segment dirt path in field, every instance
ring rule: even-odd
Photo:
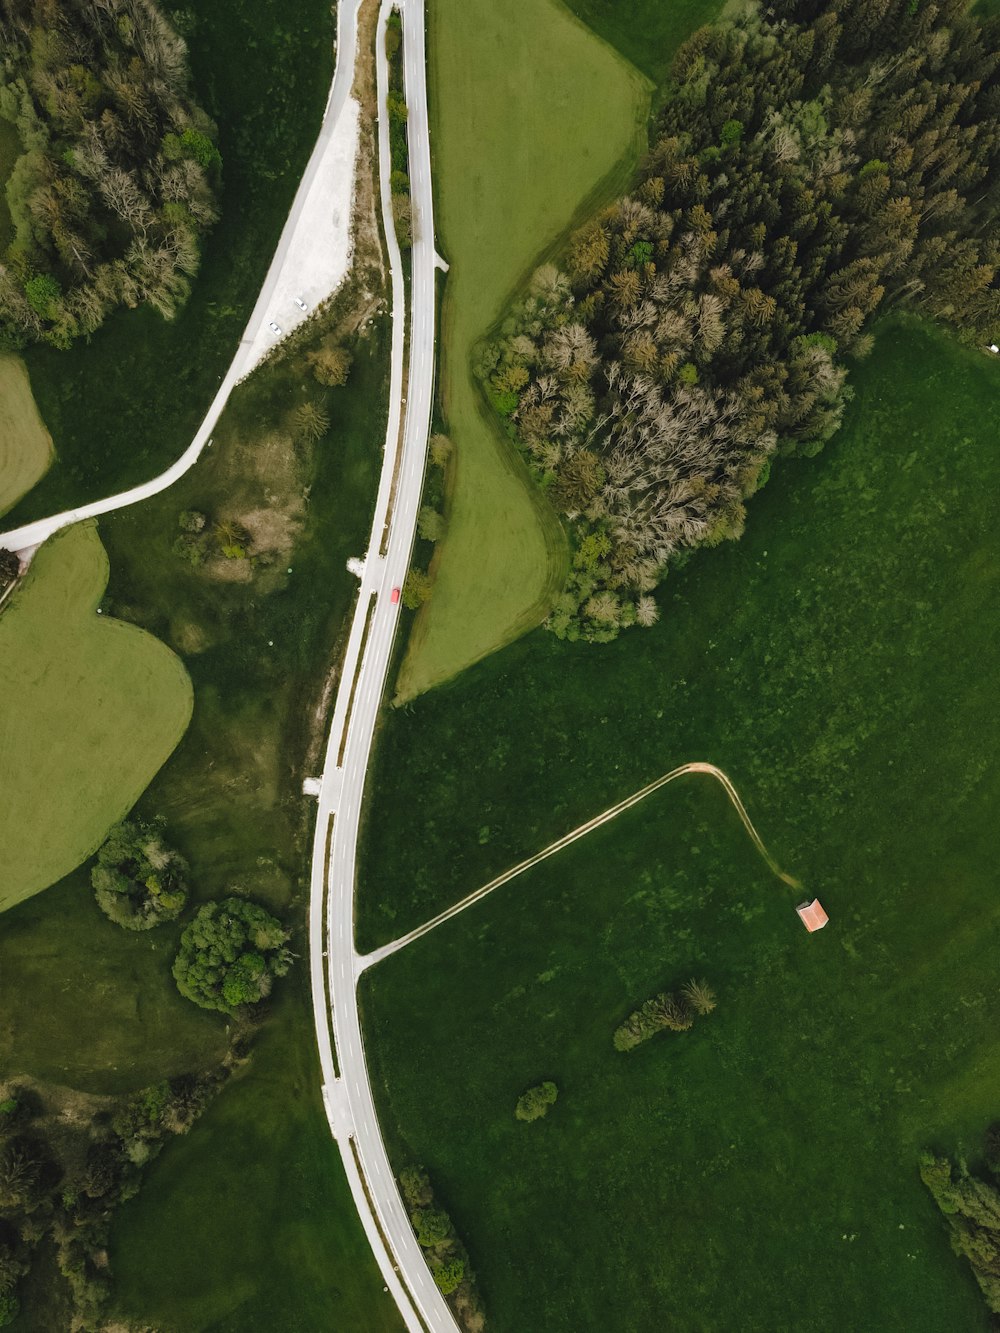
[[[536,854],[516,865],[414,930],[358,959],[359,973],[384,959],[481,900],[497,889],[601,826],[607,823],[678,778],[693,774],[707,775],[720,782],[755,847],[774,875],[789,887],[801,888],[800,882],[782,870],[767,848],[749,817],[739,795],[729,777],[718,767],[708,762],[694,761],[672,770],[580,826]]]

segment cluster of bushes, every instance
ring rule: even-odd
[[[188,868],[182,857],[164,843],[162,821],[150,825],[139,819],[125,820],[113,828],[98,853],[97,860],[91,872],[91,880],[98,905],[109,918],[126,929],[140,931],[177,918],[184,909],[187,899],[186,873]]]
[[[252,555],[252,539],[249,533],[240,525],[231,520],[211,520],[205,513],[195,510],[184,510],[178,516],[179,534],[173,545],[174,554],[197,569],[214,555],[229,559],[249,559]]]
[[[120,1100],[107,1099],[107,1106],[85,1117],[58,1105],[49,1106],[29,1087],[9,1086],[0,1090],[0,1328],[12,1323],[19,1313],[18,1283],[30,1266],[33,1252],[43,1243],[51,1244],[72,1299],[74,1329],[86,1333],[106,1327],[106,1309],[110,1293],[107,1247],[114,1208],[138,1192],[142,1167],[161,1150],[169,1136],[186,1133],[246,1054],[235,1042],[223,1065],[213,1072],[176,1077]]]
[[[515,1109],[515,1116],[518,1120],[531,1122],[545,1116],[558,1097],[558,1089],[555,1083],[546,1081],[529,1089],[518,1098]]]
[[[417,529],[420,541],[427,544],[422,554],[418,548],[417,561],[407,574],[402,593],[403,604],[412,611],[417,609],[431,596],[432,582],[430,574],[419,565],[431,561],[426,547],[432,547],[443,537],[446,527],[444,512],[446,501],[446,478],[452,454],[452,442],[445,434],[434,434],[429,441],[429,465],[425,479],[423,495],[424,502],[418,514]]]
[[[994,1124],[987,1133],[985,1143],[986,1164],[994,1179],[988,1182],[970,1174],[965,1162],[954,1164],[947,1158],[924,1153],[920,1165],[921,1177],[948,1222],[952,1246],[956,1254],[966,1256],[990,1310],[1000,1317],[1000,1179],[1000,1124]]]
[[[838,427],[846,398],[845,356],[862,356],[872,344],[867,328],[878,311],[901,304],[951,323],[969,340],[993,342],[1000,319],[996,171],[1000,149],[999,22],[970,16],[967,0],[918,5],[911,0],[844,0],[834,8],[802,0],[782,1],[699,31],[679,50],[654,145],[631,192],[604,209],[573,237],[561,265],[541,268],[476,364],[485,391],[568,526],[576,553],[570,578],[548,624],[562,638],[607,641],[628,625],[654,623],[653,591],[670,562],[691,549],[741,535],[745,500],[764,484],[776,454],[814,454]]]
[[[706,982],[692,979],[682,987],[679,993],[664,992],[648,999],[615,1030],[613,1037],[614,1049],[625,1052],[635,1048],[661,1031],[686,1031],[692,1027],[696,1016],[709,1014],[716,1008],[715,994]]]
[[[287,946],[291,934],[280,921],[259,905],[244,899],[231,897],[207,903],[199,909],[181,936],[180,948],[171,970],[181,994],[201,1007],[231,1013],[243,1006],[256,1004],[269,995],[275,979],[287,974],[293,957]]]
[[[407,111],[403,78],[402,55],[402,30],[401,15],[394,9],[388,18],[386,32],[386,53],[389,64],[389,87],[387,99],[389,126],[391,173],[390,182],[393,215],[398,243],[402,249],[408,249],[412,241],[412,231],[407,130]]]
[[[169,318],[186,298],[199,264],[201,239],[216,219],[221,166],[213,123],[191,98],[185,44],[150,0],[0,0],[0,114],[17,126],[22,150],[6,188],[15,234],[0,268],[0,345],[17,346],[39,339],[61,347],[96,331],[115,307],[147,304]]]
[[[485,1324],[481,1301],[467,1251],[457,1235],[448,1214],[435,1203],[434,1193],[428,1175],[422,1167],[412,1166],[400,1172],[399,1182],[417,1240],[426,1252],[427,1259],[436,1284],[449,1301],[468,1333],[480,1333]]]
[[[246,899],[231,897],[202,905],[182,933],[172,972],[180,993],[202,1007],[232,1014],[269,996],[275,979],[284,976],[291,966],[290,933],[268,910]],[[129,930],[145,930],[179,917],[187,901],[186,861],[164,842],[161,821],[151,825],[135,818],[115,826],[100,849],[91,876],[98,904],[109,918]]]

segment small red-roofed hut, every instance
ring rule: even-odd
[[[796,910],[807,930],[811,933],[821,929],[828,923],[828,915],[817,898],[799,905]]]

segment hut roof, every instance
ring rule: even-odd
[[[828,922],[829,917],[817,898],[801,904],[796,909],[807,930],[811,933],[823,928]]]

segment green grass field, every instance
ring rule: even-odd
[[[4,513],[44,475],[52,460],[52,443],[33,398],[29,379],[23,361],[14,355],[0,353],[0,514]]]
[[[728,5],[719,0],[566,0],[569,9],[620,52],[657,85],[663,84],[669,74],[671,61],[678,46],[694,30],[717,19],[723,11],[740,4],[740,0],[729,0]]]
[[[365,987],[367,1041],[380,1075],[383,1123],[395,1136],[394,1161],[423,1160],[468,1243],[496,1333],[526,1329],[958,1329],[986,1328],[986,1309],[916,1173],[918,1151],[929,1144],[976,1156],[982,1130],[1000,1114],[1000,999],[994,977],[1000,921],[994,882],[1000,724],[991,697],[998,664],[993,609],[1000,569],[992,537],[1000,472],[994,426],[999,367],[931,328],[899,319],[884,326],[873,357],[851,373],[856,395],[843,430],[818,460],[779,463],[739,542],[699,555],[665,584],[661,625],[604,647],[568,646],[539,630],[386,722],[362,860],[362,944],[394,936],[674,765],[711,759],[731,775],[772,853],[828,907],[830,926],[810,938],[792,910],[800,895],[776,881],[756,855],[721,791],[705,779],[685,779],[376,969]],[[719,993],[718,1011],[684,1035],[664,1035],[627,1057],[612,1050],[611,1031],[642,998],[693,976],[706,977]],[[512,1116],[517,1095],[546,1077],[562,1089],[546,1121],[522,1126]]]
[[[95,614],[107,581],[108,562],[93,522],[63,530],[39,551],[26,578],[0,616],[0,660],[4,661],[6,685],[0,716],[0,786],[5,794],[0,815],[0,843],[4,850],[0,884],[0,912],[49,886],[93,853],[110,827],[127,813],[180,740],[192,713],[191,683],[179,659],[152,636],[108,616],[103,622]]]
[[[649,91],[647,83],[554,0],[517,0],[502,7],[484,0],[443,0],[429,9],[429,72],[439,248],[451,266],[442,310],[440,388],[442,423],[456,445],[448,530],[437,551],[433,598],[419,614],[398,683],[399,695],[409,697],[448,677],[540,621],[565,575],[566,547],[558,520],[484,405],[468,362],[474,345],[498,317],[510,292],[569,223],[584,199],[609,179],[623,180],[642,145]]]
[[[171,323],[147,310],[121,311],[89,342],[66,352],[44,347],[29,348],[26,357],[36,398],[56,444],[57,460],[47,476],[15,510],[12,525],[118,490],[157,475],[187,447],[233,354],[273,253],[300,177],[318,132],[332,72],[333,20],[329,0],[177,0],[165,6],[179,17],[190,48],[196,98],[218,123],[224,186],[221,219],[209,236],[191,300]]]

